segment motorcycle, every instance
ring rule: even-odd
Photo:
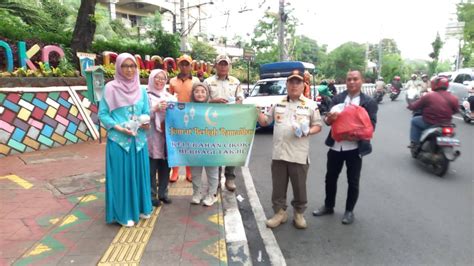
[[[385,90],[382,88],[376,90],[374,95],[373,98],[378,104],[381,103],[385,94]]]
[[[328,111],[329,113],[329,107],[331,104],[331,98],[327,96],[323,95],[318,95],[315,100],[318,106],[318,108],[320,112],[320,114],[326,114]]]
[[[455,125],[451,124],[449,125],[438,125],[429,128],[423,131],[421,136],[419,145],[413,145],[411,148],[411,153],[412,157],[418,160],[426,166],[432,168],[433,173],[441,177],[445,175],[449,167],[449,163],[459,157],[461,152],[456,148],[460,146],[460,141],[454,137],[455,135],[454,129]]]
[[[392,101],[396,100],[398,97],[400,93],[400,90],[392,86],[390,93],[390,96],[389,96],[391,100]]]
[[[409,104],[414,102],[420,98],[420,95],[418,89],[414,88],[410,88],[406,90],[406,102]]]
[[[460,106],[460,112],[462,116],[464,121],[467,123],[469,123],[474,120],[474,119],[471,114],[471,109],[469,101],[468,101],[467,97],[462,100],[462,104]]]

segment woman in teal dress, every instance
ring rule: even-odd
[[[149,117],[149,108],[146,90],[140,88],[137,64],[134,57],[127,53],[121,53],[116,60],[116,68],[114,80],[107,83],[104,89],[104,94],[99,107],[99,118],[107,130],[106,161],[106,223],[117,222],[124,226],[130,227],[139,221],[139,218],[149,218],[152,211],[149,172],[149,164],[146,131],[150,125],[145,123],[141,125],[140,120]]]

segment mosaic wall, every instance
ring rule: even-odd
[[[88,129],[84,120],[67,91],[62,91],[58,92],[0,92],[0,158],[11,154],[27,152],[86,141],[92,140],[91,134]],[[97,112],[97,106],[92,104],[84,97],[86,91],[82,91],[77,93],[86,108],[85,110],[90,116],[97,126],[98,121]]]

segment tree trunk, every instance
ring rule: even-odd
[[[96,28],[96,23],[94,18],[95,14],[95,7],[98,0],[81,0],[81,4],[78,13],[74,30],[71,43],[71,46],[73,54],[73,59],[76,65],[80,65],[78,59],[76,56],[76,52],[88,52],[91,48]]]

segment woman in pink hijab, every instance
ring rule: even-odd
[[[99,118],[107,131],[106,162],[106,223],[118,222],[124,226],[130,227],[139,221],[139,218],[149,218],[152,211],[150,196],[150,187],[148,149],[146,131],[149,127],[149,106],[147,94],[145,89],[140,88],[137,64],[134,57],[127,53],[122,53],[116,59],[114,80],[107,83],[104,89],[104,96],[100,103],[99,110]]]
[[[168,80],[168,75],[164,70],[156,69],[150,73],[147,90],[151,112],[150,131],[148,135],[148,141],[150,168],[151,192],[152,202],[153,206],[160,206],[161,202],[168,204],[172,202],[168,195],[168,190],[170,167],[169,169],[166,150],[165,129],[164,123],[167,106],[167,101],[173,100],[174,96],[167,92],[165,86]],[[157,189],[156,174],[158,173],[158,192]]]

